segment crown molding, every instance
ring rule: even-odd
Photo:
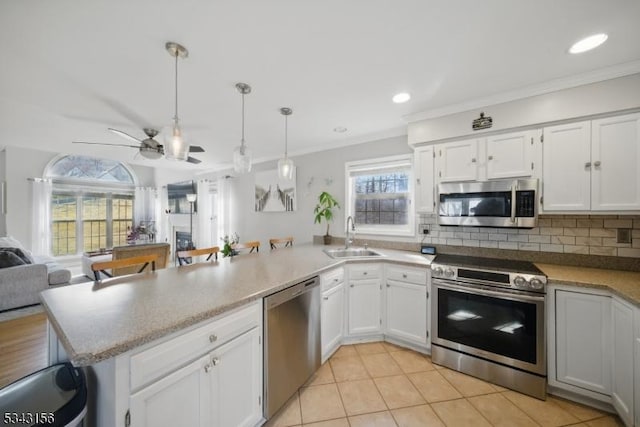
[[[435,118],[517,100],[561,90],[640,73],[640,60],[637,60],[566,77],[560,78],[510,91],[470,100],[460,103],[432,109],[403,116],[404,120],[408,123]]]

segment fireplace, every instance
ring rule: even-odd
[[[195,247],[193,246],[191,233],[189,231],[175,231],[175,248],[176,254],[178,251],[192,249]]]

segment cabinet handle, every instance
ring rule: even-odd
[[[402,277],[406,279],[407,278],[407,274],[402,274]]]
[[[476,163],[476,158],[472,158],[471,161],[472,163]]]
[[[334,282],[338,282],[338,278],[334,278],[333,280]]]
[[[206,364],[204,367],[205,373],[209,373],[211,371],[212,367],[212,365],[210,364]]]
[[[328,296],[324,296],[323,299],[323,300],[327,300],[330,298]]]
[[[601,166],[601,162],[599,161],[595,161],[594,164],[595,167],[597,168]]]
[[[488,155],[488,160],[493,160],[493,156],[491,154],[489,157]]]
[[[213,366],[217,366],[220,362],[220,360],[221,359],[213,357],[212,362]]]
[[[585,168],[591,168],[591,162],[586,162],[585,164]]]
[[[350,287],[353,288],[354,286],[354,284],[350,284]]]
[[[212,343],[215,343],[213,342],[217,341],[217,335],[213,334],[212,333],[209,337],[209,341]]]
[[[390,288],[390,284],[387,283],[386,286],[388,288]]]
[[[363,271],[363,275],[367,275],[369,273],[365,271],[364,273]]]

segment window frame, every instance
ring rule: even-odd
[[[389,236],[408,237],[415,237],[416,233],[415,226],[415,193],[413,159],[413,154],[405,154],[355,161],[345,162],[345,211],[346,215],[355,218],[355,194],[354,185],[355,175],[352,174],[370,171],[374,173],[387,169],[391,172],[401,170],[407,173],[408,177],[407,216],[407,224],[397,225],[381,224],[377,225],[356,223],[356,233],[359,234]]]

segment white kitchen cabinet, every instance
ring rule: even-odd
[[[195,426],[243,426],[247,427],[256,425],[262,417],[261,395],[262,363],[260,339],[261,331],[256,327],[212,352],[144,388],[130,397],[130,416],[134,426],[173,426],[177,424]]]
[[[612,350],[612,403],[617,412],[626,425],[630,426],[634,425],[634,378],[632,374],[634,370],[634,321],[633,317],[634,313],[634,309],[630,306],[616,298],[613,298],[611,307],[612,321],[612,337],[613,341]]]
[[[640,113],[625,115],[600,119],[591,121],[591,160],[592,164],[591,175],[592,202],[591,209],[595,211],[640,210]]]
[[[209,373],[205,369],[209,370],[210,357],[206,355],[198,359],[155,382],[131,396],[130,401],[130,420],[134,426],[172,427],[178,425],[205,427],[211,426],[210,412],[211,402],[211,388],[209,384]]]
[[[322,360],[325,361],[341,344],[344,333],[344,282],[340,281],[338,284],[327,290],[322,292],[321,311],[321,348]]]
[[[414,152],[414,167],[416,179],[416,212],[421,213],[433,213],[435,208],[434,155],[435,151],[433,146],[417,147]]]
[[[487,137],[486,141],[487,159],[486,157],[487,173],[487,179],[500,179],[524,177],[529,177],[533,175],[534,169],[533,153],[534,143],[534,131],[523,131],[491,136]]]
[[[349,266],[348,275],[348,330],[348,334],[352,336],[357,335],[376,334],[381,332],[381,266],[377,264],[356,264]]]
[[[262,366],[261,330],[256,327],[213,351],[210,356],[209,384],[211,389],[211,403],[209,407],[211,414],[212,426],[221,427],[229,426],[248,427],[254,426],[262,419],[262,379],[263,375]]]
[[[640,210],[640,113],[566,124],[544,128],[543,161],[543,208],[544,212],[559,211],[607,211]]]
[[[636,307],[634,310],[634,371],[633,375],[634,381],[634,417],[635,421],[634,425],[640,425],[640,310]]]
[[[421,347],[427,347],[429,339],[428,334],[429,329],[428,302],[428,278],[427,269],[417,269],[409,267],[393,266],[388,266],[385,291],[386,303],[385,335],[394,338],[414,344]]]
[[[102,391],[95,396],[94,415],[96,426],[122,427],[133,426],[137,427],[186,425],[193,426],[256,426],[262,419],[263,352],[262,347],[262,300],[258,300],[191,327],[96,364],[90,367],[91,373]]]
[[[438,174],[438,182],[474,181],[478,179],[478,149],[479,142],[476,138],[468,140],[458,141],[440,144],[435,147],[437,151],[436,155],[436,159]]]
[[[604,295],[553,289],[555,302],[554,312],[555,318],[555,354],[550,355],[556,359],[550,362],[555,364],[555,377],[548,379],[551,385],[562,387],[580,393],[586,391],[596,393],[589,396],[597,398],[597,395],[606,396],[611,396],[611,297]]]
[[[583,121],[544,128],[543,159],[543,211],[590,211],[591,195],[590,185],[591,180],[590,173],[591,156],[590,151],[590,121]]]

